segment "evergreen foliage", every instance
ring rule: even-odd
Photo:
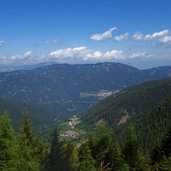
[[[17,143],[17,139],[13,129],[11,125],[11,122],[7,113],[5,113],[1,116],[0,117],[0,170],[5,171],[13,171],[17,170],[18,160],[18,156],[17,151],[18,147]]]
[[[96,170],[95,165],[95,161],[92,156],[91,151],[88,145],[89,144],[84,144],[80,147],[79,152],[79,159],[80,163],[79,170],[82,171],[94,171]]]
[[[42,165],[44,162],[45,154],[47,150],[43,144],[34,134],[32,128],[31,119],[30,121],[29,115],[27,111],[25,111],[23,115],[23,119],[22,126],[20,129],[19,136],[19,150],[20,164],[19,168],[21,171],[21,169],[34,171],[38,171],[42,169],[41,163]]]
[[[171,127],[170,123],[171,109],[171,98],[169,98],[158,107],[147,113],[141,118],[137,118],[136,123],[135,122],[125,125],[126,134],[123,134],[123,143],[118,142],[117,136],[113,130],[105,125],[98,126],[88,137],[85,141],[77,145],[66,142],[61,138],[58,129],[55,128],[51,136],[51,142],[48,144],[44,144],[40,138],[35,135],[32,128],[32,123],[29,114],[26,110],[23,115],[23,121],[19,133],[14,132],[8,113],[5,113],[0,116],[0,170],[5,171],[171,171]],[[142,146],[140,142],[141,142],[144,137],[144,143],[149,144],[154,147],[151,153],[150,149],[147,154],[146,146]],[[154,135],[151,133],[157,133]],[[148,137],[151,136],[151,139]]]
[[[59,140],[59,131],[58,133],[57,129],[55,129],[52,135],[52,137],[50,149],[50,153],[48,157],[47,164],[46,163],[47,170],[52,171],[58,170],[60,166],[61,163],[60,162],[59,157],[60,159],[61,146]]]
[[[127,132],[125,145],[124,150],[124,155],[125,159],[127,162],[127,163],[131,169],[132,170],[134,170],[136,168],[136,164],[138,160],[139,155],[138,154],[138,139],[133,125],[131,123],[128,127],[128,131]]]
[[[52,122],[56,116],[57,118],[58,116],[57,112],[55,112],[50,108],[40,106],[33,104],[28,104],[23,102],[6,99],[0,99],[0,116],[4,111],[8,112],[9,115],[11,119],[12,124],[17,132],[19,128],[19,126],[22,120],[22,116],[21,113],[22,113],[27,109],[29,112],[30,118],[32,119],[33,125],[34,127],[39,128],[48,124],[52,123]],[[48,116],[47,114],[48,112]]]
[[[133,120],[139,117],[143,116],[144,113],[148,113],[149,112],[160,105],[166,99],[171,96],[171,78],[167,78],[167,79],[158,80],[156,81],[152,81],[142,84],[124,89],[117,93],[110,96],[106,98],[96,105],[91,108],[86,112],[82,115],[82,118],[85,122],[90,123],[95,123],[100,120],[102,119],[106,121],[109,125],[113,127],[117,127],[119,124],[119,122],[123,115],[127,114],[129,115],[129,119]]]

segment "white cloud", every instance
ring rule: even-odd
[[[11,61],[17,60],[21,60],[23,57],[23,56],[16,54],[18,55],[13,55],[9,57]]]
[[[32,55],[32,51],[28,51],[23,54],[18,54],[10,56],[9,59],[12,61],[14,61],[17,60],[15,61],[20,60],[24,60],[30,58]]]
[[[169,30],[168,29],[164,29],[166,30],[163,30],[159,32],[155,32],[151,34],[147,34],[145,35],[139,32],[137,32],[134,34],[133,34],[132,38],[136,40],[145,40],[143,41],[148,40],[157,40],[158,42],[165,43],[170,43],[171,41],[171,35]]]
[[[6,57],[6,62],[8,63],[19,62],[23,61],[21,62],[31,60],[32,55],[32,51],[28,51],[23,54],[17,54]]]
[[[90,39],[96,41],[100,41],[112,38],[112,33],[114,30],[118,30],[116,29],[118,28],[114,27],[112,28],[111,28],[103,33],[99,34],[95,34],[90,37]]]
[[[1,64],[15,64],[19,65],[28,64],[34,64],[42,62],[47,62],[51,60],[53,58],[48,56],[50,55],[48,54],[42,54],[34,55],[31,53],[26,53],[28,52],[21,54],[6,55],[2,56],[0,54],[0,58]]]
[[[24,53],[23,57],[30,57],[32,55],[32,51],[28,51]]]
[[[131,60],[132,59],[141,58],[146,56],[148,54],[145,52],[137,52],[130,55]]]
[[[59,60],[77,60],[92,61],[96,60],[98,61],[102,61],[116,59],[122,59],[123,57],[122,58],[123,51],[119,50],[113,50],[104,52],[100,51],[94,51],[85,47],[75,47],[77,48],[72,48],[60,49],[50,53],[51,56],[58,59]]]
[[[161,32],[156,32],[150,35],[150,34],[145,35],[145,39],[148,39],[146,40],[151,39],[160,38],[165,36],[169,34],[169,30],[165,29],[167,30],[159,31]]]
[[[0,41],[0,47],[2,47],[5,43],[5,41],[1,40]]]
[[[160,39],[160,42],[165,43],[171,43],[171,35],[167,36],[165,36]]]
[[[136,40],[143,40],[144,39],[144,35],[142,33],[138,32],[134,33],[136,34],[133,34],[132,38]]]
[[[103,53],[99,51],[94,51],[96,52],[87,53],[84,58],[84,60],[88,60],[89,58],[89,60],[93,59],[97,59],[95,60],[100,59],[103,57]]]
[[[129,35],[129,33],[125,33],[125,34],[117,36],[114,37],[114,40],[119,41],[127,40]]]
[[[123,51],[119,50],[110,50],[112,51],[108,51],[104,53],[104,58],[107,59],[123,59],[124,58],[123,53]]]
[[[85,53],[83,52],[88,48],[84,47],[74,47],[76,48],[72,48],[60,49],[50,53],[51,56],[57,58],[74,57],[76,55],[80,55],[81,53]]]

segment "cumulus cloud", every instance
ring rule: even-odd
[[[76,55],[80,55],[81,53],[85,53],[83,52],[88,48],[84,47],[74,47],[76,48],[72,48],[60,49],[52,52],[49,54],[53,57],[58,58],[73,57]]]
[[[116,59],[121,59],[122,57],[123,52],[120,50],[113,50],[104,52],[100,51],[94,51],[85,47],[74,47],[76,48],[72,48],[60,49],[50,53],[51,56],[60,60],[78,60],[76,59],[87,61],[95,61],[93,60],[102,61]]]
[[[138,32],[134,33],[136,34],[133,34],[132,38],[135,40],[143,40],[144,39],[144,35],[142,33]]]
[[[167,35],[163,37],[160,39],[160,42],[165,43],[171,43],[171,35],[167,36]]]
[[[108,51],[104,53],[104,58],[109,59],[124,59],[123,52],[124,51],[118,50],[110,50],[112,51]]]
[[[114,40],[116,41],[120,41],[127,40],[129,35],[129,33],[125,33],[125,34],[117,36],[114,36]]]
[[[1,40],[0,41],[0,47],[2,47],[5,43],[5,41]]]
[[[16,60],[20,60],[23,59],[23,56],[22,56],[18,54],[14,55],[13,55],[8,58],[12,61]]]
[[[85,55],[84,60],[104,60],[102,61],[107,60],[121,59],[123,58],[122,53],[123,55],[123,51],[115,50],[110,50],[112,51],[100,52],[102,51],[97,51],[86,54],[86,57]]]
[[[28,51],[24,53],[23,56],[24,57],[30,57],[32,55],[32,51]]]
[[[149,34],[145,35],[145,39],[148,39],[146,40],[150,39],[154,39],[163,37],[169,34],[169,30],[163,30],[163,31],[152,33],[154,34]]]
[[[0,54],[0,58],[1,64],[15,64],[19,65],[28,64],[34,64],[42,62],[47,62],[51,60],[53,58],[48,56],[50,55],[48,54],[39,54],[33,55],[32,51],[27,51],[29,52],[26,52],[22,54],[5,55],[1,56]]]
[[[165,43],[170,43],[171,41],[171,35],[169,30],[167,29],[157,32],[155,32],[151,34],[148,34],[144,35],[143,33],[137,32],[134,34],[133,34],[132,38],[135,40],[157,40],[158,42]]]
[[[112,38],[112,33],[114,30],[118,30],[116,29],[118,28],[114,27],[112,28],[111,28],[103,33],[99,34],[95,34],[90,37],[91,40],[98,41],[106,40]]]
[[[95,51],[93,52],[87,53],[83,59],[86,60],[97,59],[95,60],[100,59],[103,57],[103,53],[100,51]]]
[[[28,59],[28,58],[32,56],[32,51],[28,51],[23,54],[16,54],[9,57],[9,60],[13,61],[22,60]]]

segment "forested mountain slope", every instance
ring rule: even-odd
[[[118,125],[122,123],[121,119],[125,116],[126,116],[130,119],[134,118],[143,113],[148,112],[159,105],[160,103],[166,99],[171,95],[171,79],[169,78],[167,79],[163,79],[155,81],[148,82],[143,84],[127,88],[115,94],[114,94],[103,100],[84,114],[83,115],[83,120],[84,120],[90,123],[91,122],[96,122],[101,119],[103,119],[109,122],[111,126],[116,125]]]
[[[82,115],[82,120],[86,123],[96,125],[103,123],[105,123],[110,126],[113,127],[117,138],[120,142],[124,141],[123,138],[126,132],[127,124],[131,122],[135,127],[139,138],[139,144],[143,149],[147,151],[151,150],[160,143],[163,137],[166,136],[167,131],[170,129],[171,125],[171,79],[169,78],[167,79],[163,79],[161,80],[148,82],[140,85],[127,88],[105,99],[98,104],[87,112]]]
[[[41,126],[45,126],[46,124],[50,124],[54,122],[54,120],[58,118],[59,116],[56,112],[51,109],[43,107],[38,106],[36,105],[32,105],[16,101],[0,99],[0,115],[4,113],[5,112],[9,113],[10,116],[13,124],[15,128],[19,128],[20,123],[21,125],[22,116],[23,118],[23,113],[27,111],[28,112],[30,113],[30,116],[33,122],[34,126],[38,128]]]
[[[131,121],[135,126],[137,133],[139,137],[139,144],[141,144],[144,150],[148,151],[149,149],[151,150],[159,144],[166,135],[168,131],[171,127],[171,96],[168,98],[162,103],[157,107],[155,108],[150,112],[145,113],[138,117],[131,120]]]

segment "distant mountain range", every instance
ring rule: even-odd
[[[34,69],[40,67],[46,66],[54,64],[56,64],[56,62],[41,62],[43,63],[34,64],[22,65],[18,65],[17,64],[15,65],[10,64],[12,65],[9,64],[7,65],[0,65],[0,72],[7,72],[21,70],[29,70]]]
[[[52,108],[60,115],[70,115],[79,113],[85,111],[105,97],[122,89],[127,87],[145,82],[151,80],[155,80],[171,76],[171,67],[161,67],[150,69],[144,70],[140,70],[136,68],[126,65],[118,63],[100,63],[96,64],[73,65],[65,64],[58,64],[43,66],[34,69],[28,70],[20,70],[9,72],[0,72],[0,98],[6,99],[10,99],[28,103],[36,104]]]

